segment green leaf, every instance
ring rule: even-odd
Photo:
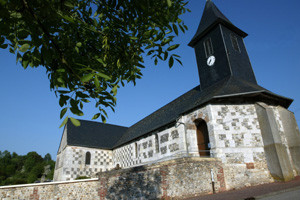
[[[98,117],[99,119],[100,113],[98,113],[94,115],[92,119],[93,120],[97,119]]]
[[[63,127],[67,122],[68,120],[68,115],[63,121],[59,128]]]
[[[71,97],[68,96],[60,95],[59,104],[62,108],[66,103],[66,101]]]
[[[176,58],[174,59],[182,66],[183,66],[182,62],[180,60]]]
[[[136,37],[130,37],[130,39],[134,40],[138,40],[138,38]]]
[[[167,0],[168,7],[171,7],[172,5],[172,1],[171,0]]]
[[[97,76],[95,76],[94,79],[94,83],[97,88],[101,87],[100,86],[100,84]]]
[[[65,69],[58,69],[56,72],[62,73],[65,72]]]
[[[67,1],[63,3],[65,4],[64,5],[70,8],[73,8],[75,6],[72,4],[68,1]]]
[[[112,90],[112,91],[114,95],[115,97],[117,93],[117,91],[118,85],[115,85]]]
[[[180,28],[183,33],[185,33],[185,30],[183,26],[181,25],[179,25]]]
[[[70,119],[74,126],[80,126],[80,121],[74,118],[70,117]]]
[[[64,80],[60,77],[56,79],[58,80],[57,81],[60,83],[64,83]]]
[[[173,24],[172,26],[174,31],[177,36],[178,34],[178,29],[176,25],[177,24]]]
[[[94,74],[88,74],[84,76],[81,78],[81,81],[84,83],[89,81],[93,78]]]
[[[0,0],[0,3],[3,7],[7,2],[7,0]]]
[[[68,109],[67,107],[63,109],[62,109],[60,114],[60,118],[61,120],[66,113]]]
[[[81,47],[82,45],[81,41],[80,43],[79,41],[76,45],[77,47]]]
[[[139,63],[136,63],[135,65],[141,68],[145,68],[145,66]]]
[[[25,52],[29,49],[30,45],[26,43],[22,45],[19,49],[20,50],[18,51]]]
[[[172,55],[169,60],[169,66],[171,69],[174,63],[174,60]]]
[[[177,44],[170,46],[167,50],[167,51],[171,51],[176,49],[181,45],[178,44]]]
[[[75,22],[73,18],[72,18],[67,15],[62,15],[60,14],[61,17],[67,21],[70,22],[74,23]]]
[[[8,47],[8,44],[2,44],[1,43],[0,48],[5,49]]]
[[[76,45],[75,50],[78,54],[79,52],[79,50],[77,46]]]
[[[27,60],[23,60],[22,63],[23,68],[26,69],[28,67],[29,61]]]
[[[98,76],[103,78],[106,79],[110,80],[112,78],[100,72],[99,72],[95,75],[99,75]]]
[[[98,58],[97,61],[100,62],[105,68],[107,66],[105,62],[104,64],[104,61],[100,58]]]
[[[106,123],[106,119],[104,115],[101,115],[102,122],[105,123]]]
[[[168,52],[166,50],[164,54],[164,60],[163,58],[164,62],[168,57]]]
[[[158,63],[158,61],[157,56],[154,61],[154,64],[157,65]]]

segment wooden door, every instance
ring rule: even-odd
[[[209,138],[207,125],[205,121],[203,120],[201,120],[197,125],[197,139],[198,149],[200,156],[209,157],[210,155]]]

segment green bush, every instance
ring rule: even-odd
[[[74,180],[86,179],[90,179],[92,177],[83,176],[79,176]]]

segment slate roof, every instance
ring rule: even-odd
[[[121,135],[125,133],[125,132],[128,128],[126,127],[108,124],[101,123],[92,121],[80,120],[81,124],[81,125],[77,127],[73,125],[71,121],[69,120],[66,125],[67,127],[67,144],[73,146],[77,146],[93,148],[110,149],[114,146],[116,142],[120,139]]]
[[[203,90],[198,86],[189,91],[163,107],[151,114],[127,129],[127,130],[117,143],[112,147],[115,148],[127,143],[146,134],[154,131],[162,127],[175,122],[177,118],[186,113],[204,105],[204,104],[214,100],[221,99],[228,101],[234,97],[246,97],[256,98],[256,100],[264,101],[269,100],[277,104],[287,108],[291,104],[293,100],[288,98],[277,95],[258,85],[239,79],[232,77],[228,78],[214,85]]]
[[[245,38],[248,34],[244,32],[231,23],[229,19],[226,17],[224,15],[215,5],[211,0],[210,0],[206,3],[201,20],[196,33],[188,45],[193,47],[200,38],[202,37],[210,30],[218,24],[222,24],[235,32]]]

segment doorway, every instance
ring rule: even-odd
[[[210,144],[208,132],[207,124],[204,120],[200,119],[201,120],[196,120],[195,122],[197,129],[197,140],[198,150],[200,157],[210,157]]]

